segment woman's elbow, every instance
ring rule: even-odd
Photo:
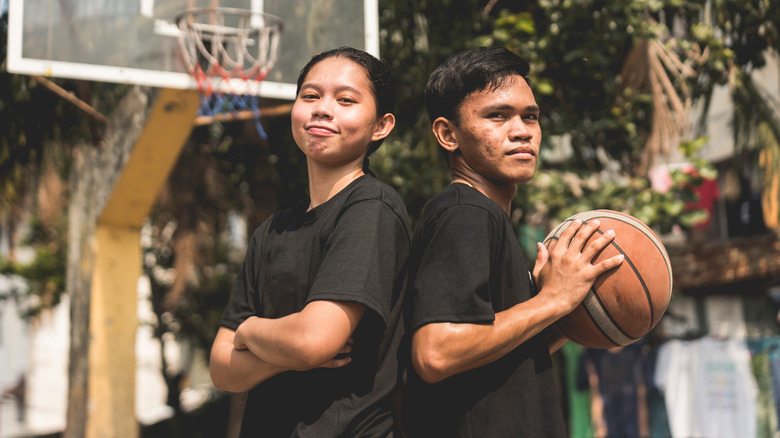
[[[332,340],[322,336],[321,334],[311,334],[298,337],[291,346],[294,352],[296,367],[300,371],[308,370],[319,367],[335,357],[341,350]]]
[[[232,355],[232,347],[221,345],[215,345],[211,353],[209,364],[209,372],[213,387],[219,391],[235,393],[244,391],[248,389],[240,386],[245,383],[235,377],[239,374],[236,370],[231,369]]]
[[[216,390],[223,392],[227,392],[234,393],[243,392],[243,390],[236,382],[232,382],[229,377],[230,373],[222,372],[212,365],[210,368],[210,377],[213,385]]]

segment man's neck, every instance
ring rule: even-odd
[[[452,168],[452,183],[458,183],[467,185],[479,191],[494,202],[510,216],[511,210],[511,204],[517,191],[517,186],[513,184],[507,185],[496,184],[483,176],[479,174],[468,172],[458,172]]]

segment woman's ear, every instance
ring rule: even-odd
[[[382,118],[378,120],[375,126],[371,141],[373,142],[387,137],[394,128],[395,124],[395,116],[391,113],[386,113]]]
[[[438,142],[445,150],[451,153],[455,152],[458,148],[458,142],[456,134],[454,130],[454,123],[448,119],[443,117],[439,117],[432,123],[432,131]]]

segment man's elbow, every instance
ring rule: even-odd
[[[445,379],[451,375],[449,370],[446,365],[446,361],[439,355],[432,351],[428,351],[424,352],[413,352],[412,357],[412,362],[415,370],[419,377],[425,382],[429,384],[437,383]]]

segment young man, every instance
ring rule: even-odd
[[[623,259],[617,256],[593,265],[592,260],[615,237],[611,230],[585,244],[600,224],[573,223],[548,250],[540,244],[533,276],[540,288],[537,292],[508,215],[518,184],[527,183],[534,175],[540,148],[539,110],[526,78],[528,64],[510,51],[499,48],[475,48],[452,56],[433,72],[426,87],[426,104],[435,137],[448,155],[453,183],[430,200],[415,231],[410,258],[408,329],[411,337],[411,365],[409,369],[403,421],[409,437],[565,437],[565,424],[550,356],[566,340],[552,335],[551,324],[574,309],[582,301],[598,275],[619,265]]]

